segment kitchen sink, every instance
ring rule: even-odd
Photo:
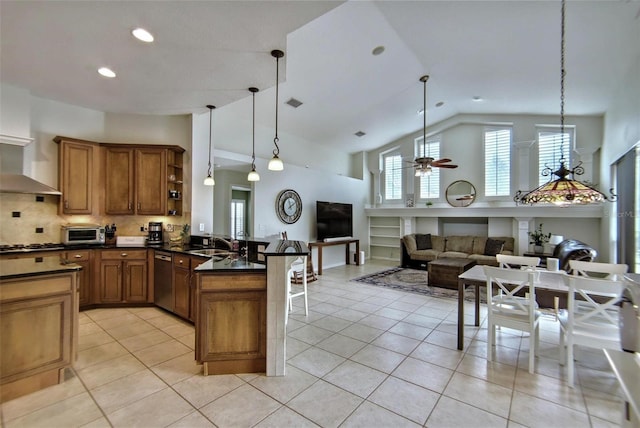
[[[232,254],[232,253],[225,249],[198,249],[196,250],[191,250],[190,253],[193,254],[209,256],[228,256]]]

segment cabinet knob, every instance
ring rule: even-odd
[[[183,260],[179,260],[179,264],[183,264]]]
[[[64,203],[64,208],[68,209],[69,207],[68,200],[65,200]]]
[[[141,208],[141,204],[139,201],[137,205],[138,210],[142,209]]]
[[[132,210],[132,205],[130,201],[128,204],[128,210]]]
[[[123,252],[122,254],[121,252],[121,257],[127,257],[128,255],[128,254]]]

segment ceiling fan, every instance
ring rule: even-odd
[[[432,168],[448,168],[453,169],[458,167],[458,165],[450,164],[448,163],[453,161],[447,158],[443,158],[437,160],[432,157],[416,157],[413,161],[405,161],[413,164],[411,165],[415,170],[415,176],[421,176],[430,175],[432,171]],[[424,89],[423,106],[423,149],[422,153],[426,153],[426,118],[427,114],[426,101],[426,83],[429,79],[429,75],[425,75],[420,78],[420,80],[423,84]]]

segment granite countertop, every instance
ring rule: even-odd
[[[6,280],[25,277],[34,276],[46,275],[71,271],[81,270],[83,268],[76,264],[66,262],[57,255],[43,256],[29,257],[17,259],[12,259],[0,260],[0,280]]]
[[[212,256],[209,260],[201,264],[194,270],[199,273],[204,272],[243,272],[266,271],[266,267],[265,265],[248,261],[246,257],[242,257],[235,254],[229,256],[217,255]]]

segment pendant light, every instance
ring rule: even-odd
[[[212,112],[215,106],[211,105],[206,105],[209,110],[209,140],[208,163],[208,167],[207,176],[204,180],[204,185],[209,186],[215,186],[215,181],[212,174],[211,152],[212,150]]]
[[[611,195],[607,196],[591,186],[574,179],[574,175],[581,175],[585,172],[581,162],[571,169],[567,168],[563,150],[564,140],[564,108],[565,98],[564,94],[565,86],[565,18],[566,0],[562,0],[561,11],[561,60],[560,81],[561,85],[560,102],[560,150],[559,167],[555,171],[547,165],[540,173],[544,176],[550,175],[550,181],[525,194],[521,191],[517,192],[514,198],[515,203],[534,204],[552,204],[561,206],[596,203],[606,200],[612,202],[618,198],[610,188]],[[554,181],[553,175],[557,177]]]
[[[260,177],[256,170],[255,163],[255,93],[259,91],[259,89],[254,87],[247,88],[252,94],[253,109],[252,124],[252,168],[247,177],[248,181],[252,182],[259,181]]]
[[[273,151],[273,158],[269,162],[268,169],[274,171],[282,171],[284,167],[282,160],[279,158],[278,133],[278,102],[279,80],[279,59],[284,56],[284,52],[280,50],[272,50],[271,54],[276,60],[276,82],[275,125],[275,132],[274,143],[275,147]]]

